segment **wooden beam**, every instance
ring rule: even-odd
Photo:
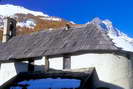
[[[45,71],[46,73],[49,69],[49,59],[46,55],[45,60]]]
[[[71,69],[71,56],[67,55],[64,55],[63,58],[63,69]]]

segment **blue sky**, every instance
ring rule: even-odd
[[[4,4],[8,3],[18,5],[24,6],[26,8],[33,10],[38,10],[48,14],[48,15],[55,16],[63,18],[67,20],[73,21],[79,24],[83,24],[91,20],[96,17],[100,17],[102,19],[108,19],[112,21],[114,25],[122,31],[127,34],[131,37],[133,37],[133,0],[2,0],[2,2],[0,2],[0,4]]]

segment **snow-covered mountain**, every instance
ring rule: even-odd
[[[94,18],[91,22],[86,23],[88,24],[91,23],[96,24],[101,27],[104,31],[106,31],[108,35],[112,40],[116,46],[123,49],[124,50],[128,51],[132,51],[133,53],[133,38],[131,38],[124,33],[120,31],[120,30],[113,26],[112,22],[111,21],[107,19],[105,20],[101,20],[101,19],[97,17],[98,18]]]
[[[30,28],[33,29],[36,25],[40,25],[41,22],[41,24],[45,23],[46,25],[46,23],[51,21],[52,23],[52,21],[55,22],[60,22],[55,24],[58,24],[63,22],[64,23],[65,23],[69,22],[65,20],[64,19],[52,16],[49,16],[49,15],[42,12],[37,11],[33,11],[25,8],[21,6],[17,6],[9,4],[5,4],[7,5],[0,5],[0,28],[4,27],[3,26],[3,19],[6,17],[11,17],[16,19],[18,23],[17,22],[17,26],[22,27]],[[41,28],[37,28],[40,29],[44,29],[43,27]]]
[[[36,16],[40,16],[49,17],[48,15],[41,12],[36,11],[32,11],[20,6],[10,5],[12,4],[7,4],[5,5],[0,5],[0,15],[5,16],[12,16],[16,14],[17,13],[30,14],[32,14]]]

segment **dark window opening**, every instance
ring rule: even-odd
[[[11,37],[16,36],[16,22],[14,21],[10,21],[9,26],[9,32],[8,36],[9,34],[9,38],[13,38]]]
[[[71,56],[67,55],[64,55],[63,58],[63,69],[71,69]]]
[[[28,63],[29,61],[28,66],[28,70],[29,72],[33,72],[34,70],[34,60],[29,60]]]
[[[106,87],[98,87],[100,88],[95,88],[98,89],[110,89]]]

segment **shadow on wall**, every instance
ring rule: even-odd
[[[92,79],[93,77],[92,82],[93,80],[93,85],[94,89],[125,89],[121,87],[113,84],[109,83],[99,80],[98,75],[96,71],[94,71],[93,75]]]
[[[1,68],[1,62],[0,64],[0,70]]]
[[[130,74],[130,87],[133,89],[133,69],[130,70],[132,70]],[[131,56],[130,54],[131,66],[130,68],[133,68],[133,53]]]
[[[17,74],[19,74],[21,72],[28,72],[28,63],[20,62],[16,62],[14,63]],[[34,71],[40,71],[44,72],[45,68],[45,66],[43,65],[34,65]]]
[[[15,62],[14,64],[16,71],[17,75],[18,74],[21,72],[28,72],[28,63],[22,62]]]

